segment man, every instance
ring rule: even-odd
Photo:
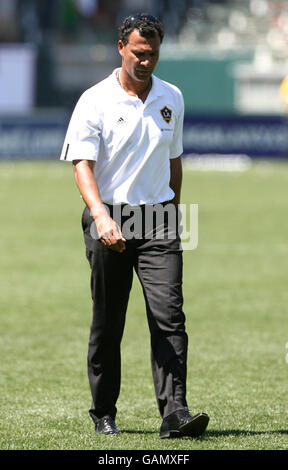
[[[88,354],[88,373],[92,397],[90,413],[98,433],[119,434],[115,421],[117,401],[120,389],[120,347],[125,321],[125,317],[134,268],[142,285],[151,337],[151,362],[158,408],[163,419],[159,437],[166,438],[185,435],[200,436],[206,428],[210,417],[203,412],[191,417],[186,400],[186,379],[187,335],[185,329],[185,318],[182,308],[182,254],[180,237],[173,221],[166,217],[159,223],[154,216],[149,217],[149,209],[171,206],[175,207],[179,204],[182,176],[181,156],[184,106],[181,92],[174,86],[162,81],[152,74],[159,57],[160,44],[163,38],[163,26],[154,16],[138,14],[125,19],[119,30],[118,50],[122,59],[122,66],[114,71],[110,76],[85,92],[76,106],[69,125],[61,156],[63,160],[72,161],[76,183],[86,204],[82,218],[87,257],[91,268],[91,288],[93,303],[93,317],[91,325]],[[133,210],[137,216],[129,225],[129,216]]]

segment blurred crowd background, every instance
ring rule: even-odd
[[[169,41],[187,45],[194,48],[198,45],[214,48],[222,48],[266,46],[278,56],[283,56],[284,50],[287,45],[288,25],[288,5],[286,0],[146,0],[0,0],[0,42],[23,42],[41,45],[48,35],[50,40],[58,44],[90,44],[112,44],[117,37],[115,30],[124,17],[132,13],[143,11],[156,15],[162,20],[166,28],[166,37]]]
[[[145,12],[158,16],[163,22],[165,29],[165,37],[161,50],[160,60],[155,72],[158,76],[179,86],[184,94],[186,112],[201,115],[284,115],[286,110],[279,92],[280,84],[288,72],[288,0],[77,0],[0,0],[0,115],[16,115],[46,110],[64,109],[71,111],[82,92],[111,73],[112,69],[120,65],[120,57],[117,51],[117,29],[124,18],[132,13]]]

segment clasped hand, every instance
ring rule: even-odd
[[[120,252],[120,253],[124,251],[126,247],[125,243],[126,241],[118,224],[107,214],[101,214],[95,221],[98,233],[99,238],[104,245],[108,247],[114,251]]]

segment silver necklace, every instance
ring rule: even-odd
[[[123,90],[125,91],[120,80],[120,71],[118,70],[117,69],[116,76],[118,83]]]
[[[127,93],[121,82],[120,77],[120,72],[118,69],[116,73],[116,78],[120,87],[121,87],[121,89]],[[152,82],[152,78],[150,77],[149,83],[145,90],[140,94],[140,96],[144,94],[147,90],[149,88],[151,88]]]

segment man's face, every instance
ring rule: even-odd
[[[119,52],[122,57],[122,68],[132,79],[139,81],[147,81],[153,72],[158,61],[161,41],[157,33],[153,38],[147,38],[140,36],[139,31],[135,29],[135,30],[131,32],[128,38],[128,42],[125,46],[121,40],[118,41],[118,48]]]

